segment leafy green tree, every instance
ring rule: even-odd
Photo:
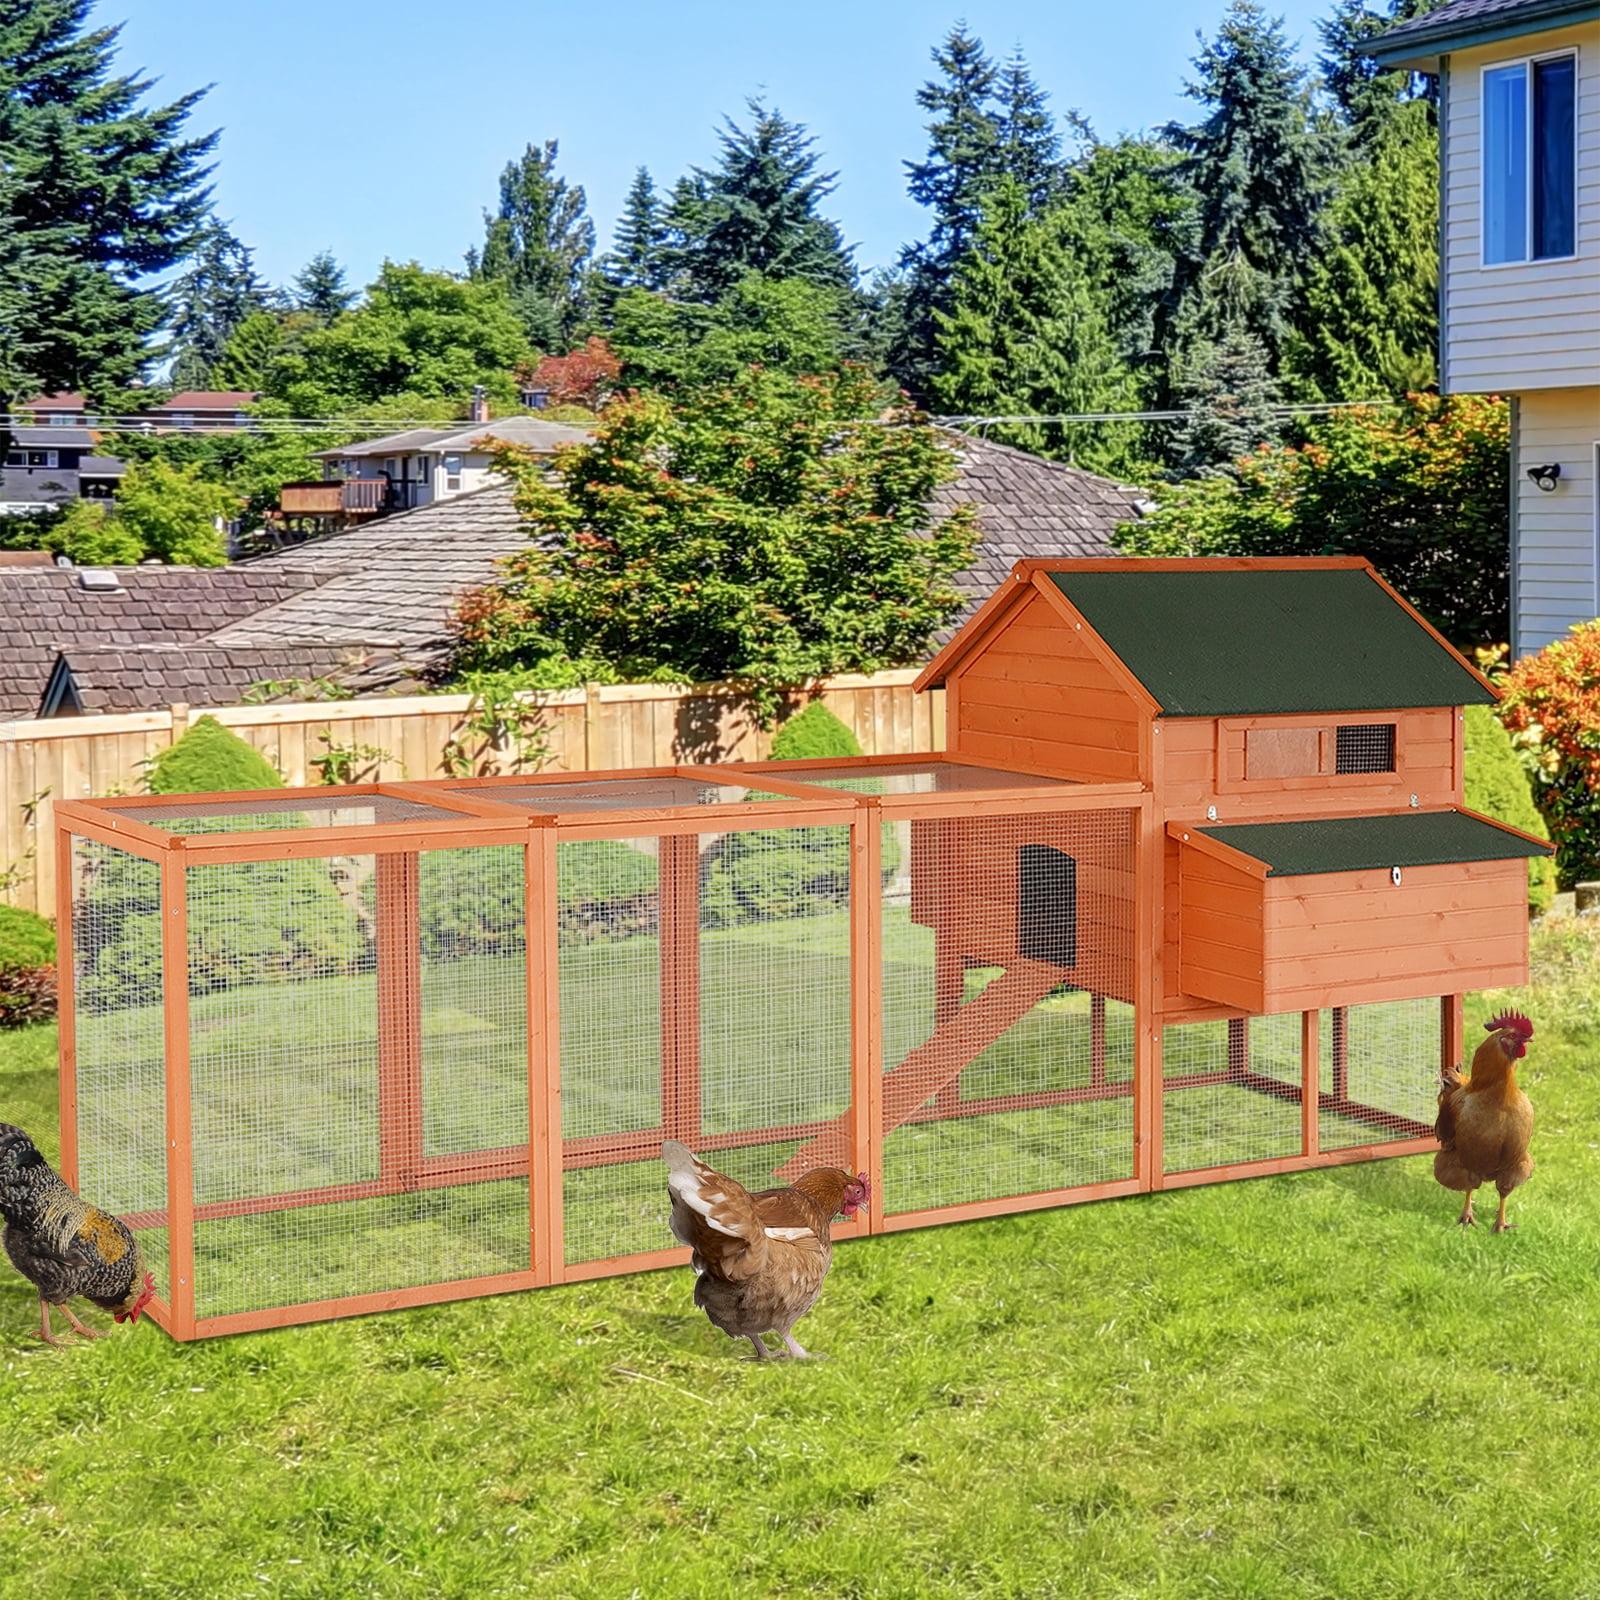
[[[1342,410],[1308,427],[1305,444],[1269,446],[1242,458],[1232,475],[1216,474],[1154,488],[1155,510],[1118,530],[1118,546],[1131,555],[1364,555],[1447,637],[1463,647],[1506,639],[1508,626],[1509,413],[1505,403],[1480,397],[1416,395],[1397,408]]]
[[[1020,180],[1007,176],[992,189],[971,248],[956,271],[949,311],[935,310],[940,368],[932,383],[935,400],[948,411],[994,415],[1056,415],[1133,409],[1136,392],[1102,315],[1099,299],[1068,228],[1069,216],[1062,208],[1030,217],[1028,192]],[[1025,423],[996,427],[993,433],[1025,448],[1102,466],[1121,461],[1137,435],[1129,426]]]
[[[427,271],[415,263],[385,262],[362,305],[306,337],[302,354],[276,363],[268,391],[303,415],[324,416],[359,406],[369,416],[374,402],[400,400],[406,415],[417,415],[414,403],[439,398],[458,404],[479,384],[505,403],[515,400],[514,370],[533,359],[523,324],[502,282]]]
[[[226,544],[216,523],[238,514],[238,498],[225,487],[205,480],[197,467],[175,467],[159,461],[130,464],[115,494],[114,509],[116,520],[141,546],[143,559],[152,556],[171,564],[214,566],[226,564]]]
[[[46,536],[46,547],[65,555],[77,566],[128,566],[137,564],[148,555],[142,542],[115,513],[108,502],[80,499],[69,504]]]
[[[187,255],[203,225],[208,203],[206,162],[217,136],[187,137],[184,128],[200,97],[199,92],[158,107],[145,103],[151,80],[115,72],[118,27],[89,27],[91,0],[5,0],[0,5],[0,414],[39,389],[81,388],[98,395],[137,376],[149,358],[149,337],[163,319],[163,302],[151,280]],[[0,452],[10,442],[0,424]]]
[[[584,278],[595,243],[595,229],[587,214],[585,191],[557,174],[558,140],[548,140],[540,147],[529,145],[520,158],[509,163],[501,174],[497,209],[485,213],[485,238],[481,251],[468,253],[469,274],[474,278],[504,285],[532,346],[545,351],[568,349],[581,319]]]
[[[285,318],[263,309],[251,313],[234,329],[208,375],[209,384],[219,390],[260,391],[266,383],[273,364],[285,350]]]
[[[1178,264],[1178,340],[1183,344],[1220,338],[1240,315],[1266,348],[1272,373],[1278,372],[1280,351],[1297,314],[1300,277],[1315,254],[1332,153],[1328,137],[1315,126],[1307,81],[1284,35],[1281,19],[1269,19],[1254,0],[1233,0],[1216,37],[1195,57],[1196,79],[1185,88],[1206,114],[1198,125],[1170,125],[1165,135],[1185,156],[1180,171],[1199,196],[1194,246]],[[1209,291],[1208,281],[1224,263],[1235,286],[1225,301]]]
[[[775,279],[751,271],[714,304],[679,301],[638,288],[622,291],[613,308],[610,344],[623,363],[623,386],[666,391],[727,382],[753,363],[795,375],[835,371],[844,361],[849,338],[848,315],[844,297],[834,290],[799,279]]]
[[[1306,278],[1304,328],[1288,345],[1289,364],[1328,399],[1355,399],[1420,390],[1432,386],[1437,378],[1438,192],[1438,142],[1428,107],[1419,101],[1396,107],[1376,136],[1368,154],[1349,169],[1328,213],[1326,240]]]
[[[689,296],[714,302],[752,271],[771,279],[797,278],[841,293],[853,289],[856,274],[837,225],[820,214],[820,203],[835,189],[835,174],[819,172],[815,141],[801,124],[786,119],[780,110],[751,99],[748,127],[728,118],[718,136],[722,152],[715,168],[695,170],[692,186],[677,192],[672,209],[677,240],[667,254]]]
[[[324,249],[315,255],[292,281],[291,300],[295,309],[315,319],[319,325],[326,325],[351,308],[357,299],[356,293],[347,287],[345,272],[330,251]]]
[[[916,659],[961,605],[953,579],[969,560],[975,537],[969,507],[940,519],[927,508],[930,494],[955,468],[936,430],[909,414],[895,428],[875,425],[886,403],[883,387],[859,369],[802,379],[753,367],[724,386],[691,390],[677,403],[647,394],[616,402],[603,414],[594,443],[561,454],[552,472],[513,451],[504,453],[531,542],[505,564],[505,578],[467,598],[458,611],[454,659],[457,670],[511,668],[556,658],[598,657],[623,676],[745,680],[758,714],[771,717],[787,689],[829,672],[871,670]]]
[[[612,249],[603,262],[605,277],[618,288],[656,289],[661,287],[664,270],[663,250],[666,226],[662,203],[648,169],[641,165],[637,169],[618,221]]]
[[[271,301],[265,284],[254,269],[253,252],[239,241],[223,223],[214,219],[202,236],[185,271],[174,280],[167,291],[171,310],[171,338],[167,348],[172,358],[170,381],[175,389],[215,387],[211,375],[237,329],[253,315],[264,311]]]

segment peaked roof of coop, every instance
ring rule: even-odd
[[[1498,697],[1484,678],[1360,558],[1285,558],[1047,562],[1018,562],[1010,581],[936,657],[918,680],[919,688],[940,685],[965,656],[991,641],[1011,607],[1030,592],[1059,597],[1062,625],[1080,620],[1136,679],[1157,715],[1216,716],[1359,712],[1491,703]]]

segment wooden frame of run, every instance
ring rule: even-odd
[[[1168,1174],[1161,1155],[1164,1095],[1173,1089],[1232,1081],[1282,1095],[1285,1085],[1240,1068],[1164,1081],[1161,912],[1161,866],[1169,831],[1147,782],[1077,782],[1007,764],[1002,772],[961,754],[924,754],[405,782],[61,803],[56,809],[63,1010],[60,1084],[63,1169],[69,1181],[93,1184],[79,1151],[72,840],[76,835],[160,865],[164,1010],[166,1207],[130,1217],[136,1226],[168,1229],[169,1280],[151,1315],[177,1340],[259,1330],[679,1265],[688,1257],[680,1246],[570,1263],[564,1258],[566,1173],[653,1157],[662,1136],[680,1137],[704,1153],[782,1138],[816,1139],[836,1127],[827,1120],[708,1136],[701,1119],[698,835],[813,827],[848,829],[849,1105],[843,1126],[849,1163],[873,1179],[870,1210],[835,1231],[838,1239],[1418,1151],[1430,1141],[1407,1137],[1321,1152],[1317,1012],[1302,1019],[1301,1152],[1284,1158]],[[885,1191],[884,834],[886,824],[934,822],[960,828],[984,818],[1061,819],[1098,815],[1125,820],[1134,864],[1127,927],[1134,958],[1132,1078],[1106,1079],[1106,997],[1090,993],[1088,1082],[1071,1087],[961,1098],[947,1087],[925,1103],[894,1112],[899,1126],[1130,1098],[1133,1107],[1129,1177],[897,1212]],[[189,872],[233,863],[371,855],[379,1005],[376,1176],[358,1181],[196,1205],[190,1093],[187,899]],[[511,846],[524,852],[528,1140],[524,1144],[429,1156],[423,1143],[419,856],[422,851]],[[402,1195],[525,1176],[528,1186],[526,1268],[211,1316],[196,1315],[195,1228],[213,1220]],[[661,864],[662,1126],[623,1135],[563,1136],[557,864],[560,844],[602,839],[652,839]],[[437,816],[231,833],[171,833],[149,821],[165,807],[248,809],[263,801],[321,809],[383,797],[432,808]],[[928,793],[863,793],[818,782],[811,774],[849,770],[866,777],[934,763],[972,768],[973,785]],[[700,805],[629,804],[629,790],[661,778],[745,791],[741,797]],[[1441,999],[1441,1060],[1460,1056],[1461,1000]],[[617,784],[616,807],[593,804],[594,784]],[[581,783],[590,802],[563,810],[563,788]],[[1150,740],[1146,753],[1159,781],[1162,741]],[[1339,1045],[1335,1099],[1348,1094]]]

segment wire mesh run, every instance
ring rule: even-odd
[[[592,1263],[671,1247],[660,1143],[676,1137],[749,1188],[772,1187],[775,1170],[804,1150],[807,1165],[840,1164],[849,1154],[838,1132],[850,1109],[850,1010],[849,829],[840,827],[799,827],[565,843],[557,845],[564,1192],[564,1258],[568,1264]]]
[[[1320,1089],[1319,1138],[1321,1149],[1333,1150],[1430,1135],[1436,1115],[1443,1047],[1444,1012],[1439,999],[1420,999],[1327,1009],[1319,1017],[1319,1061]]]
[[[196,1314],[202,1319],[527,1269],[530,1249],[526,1141],[525,969],[520,930],[509,946],[504,923],[512,907],[521,922],[521,850],[445,851],[424,870],[415,854],[356,855],[190,867],[187,875]],[[514,1020],[520,1058],[521,1118],[507,1110],[506,1035]],[[522,1149],[475,1161],[441,1161],[437,1154],[518,1144]]]
[[[804,784],[859,793],[890,795],[973,793],[1021,788],[1043,789],[1072,787],[1072,781],[945,761],[934,760],[916,763],[852,763],[849,767],[801,768],[793,776]]]
[[[1125,811],[1082,814],[916,820],[911,823],[908,879],[885,847],[883,933],[883,1187],[886,1210],[895,1214],[1127,1180],[1134,1174],[1134,869],[1132,820]]]
[[[278,798],[253,795],[245,800],[220,800],[213,798],[142,807],[128,812],[129,817],[164,831],[182,834],[255,832],[311,827],[364,828],[387,823],[434,823],[460,821],[455,813],[434,806],[386,795],[337,795],[324,800],[312,797]]]
[[[157,864],[95,841],[75,838],[71,858],[79,1191],[93,1203],[124,1218],[134,1230],[159,1296],[170,1301],[168,1266],[166,1100],[160,869]]]
[[[1163,1029],[1163,1164],[1165,1172],[1176,1173],[1297,1155],[1302,1152],[1302,1012],[1178,1024]]]
[[[738,785],[672,776],[639,777],[635,778],[563,781],[547,783],[503,784],[491,787],[464,785],[450,789],[451,793],[487,798],[546,814],[580,814],[618,810],[651,810],[741,803],[753,797],[751,790]]]

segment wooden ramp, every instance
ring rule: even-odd
[[[1017,960],[977,996],[960,1007],[883,1079],[883,1133],[885,1137],[910,1118],[926,1101],[955,1081],[972,1062],[1039,1003],[1064,978],[1059,968],[1039,962]],[[849,1117],[847,1113],[796,1151],[776,1172],[781,1181],[790,1182],[816,1165],[848,1161]]]

